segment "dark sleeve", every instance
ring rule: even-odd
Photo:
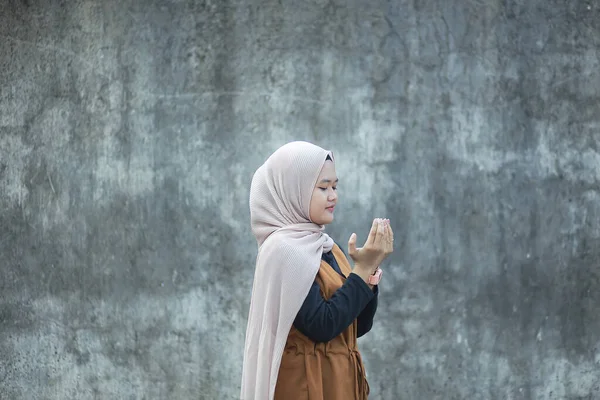
[[[377,285],[373,288],[374,296],[359,315],[357,319],[357,337],[361,337],[370,331],[372,327],[373,323],[373,319],[377,309],[378,304],[378,300],[379,286]]]
[[[351,273],[344,283],[333,295],[329,300],[325,300],[321,295],[319,286],[315,281],[294,321],[294,327],[314,342],[328,342],[343,332],[359,315],[370,301],[374,298],[375,294],[358,275]]]

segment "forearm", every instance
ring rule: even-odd
[[[360,337],[364,335],[370,331],[372,327],[373,323],[374,317],[376,313],[378,305],[378,295],[379,291],[378,286],[374,286],[374,296],[359,315],[357,319],[357,336]]]
[[[294,325],[299,331],[315,342],[326,342],[341,334],[361,313],[370,301],[374,298],[375,294],[361,278],[355,274],[350,274],[347,280],[334,294],[330,299],[326,300],[321,296],[319,286],[315,283],[311,289],[295,320]]]

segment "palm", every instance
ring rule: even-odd
[[[375,219],[372,226],[368,237],[364,245],[358,249],[356,246],[356,234],[353,233],[349,241],[349,254],[355,263],[366,265],[376,268],[393,250],[393,232],[388,220]]]

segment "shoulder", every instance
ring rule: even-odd
[[[283,258],[298,257],[301,251],[299,247],[295,246],[293,242],[284,236],[279,236],[271,235],[263,244],[260,249],[261,253],[268,254],[270,258]]]

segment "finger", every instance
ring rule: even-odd
[[[390,253],[393,252],[394,246],[394,239],[393,230],[391,226],[391,224],[389,224],[390,242]]]
[[[367,239],[366,244],[374,244],[378,227],[378,220],[377,218],[373,220],[373,223]]]
[[[385,220],[387,221],[385,225],[386,229],[386,233],[387,239],[392,240],[393,238],[393,234],[389,220]]]
[[[353,232],[348,242],[348,250],[350,255],[355,254],[356,252],[356,234],[354,233]]]
[[[377,228],[375,239],[374,243],[377,245],[381,245],[384,243],[382,243],[384,239],[385,228],[383,220],[379,220],[379,222]]]
[[[391,253],[393,250],[393,234],[391,228],[391,226],[388,220],[388,223],[386,223],[386,237],[387,251]]]

